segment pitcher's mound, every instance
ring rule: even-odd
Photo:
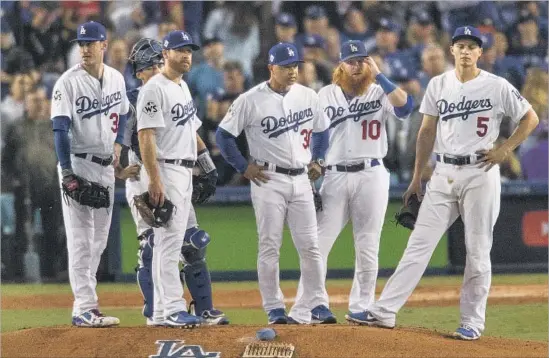
[[[65,327],[37,328],[2,334],[2,357],[147,357],[151,356],[159,358],[210,357],[241,358],[247,344],[255,341],[255,331],[266,326],[252,325],[231,325],[229,326],[202,327],[191,330],[139,327],[97,328],[98,329]],[[469,342],[460,341],[448,338],[447,334],[420,329],[408,328],[398,328],[391,330],[339,324],[337,325],[295,326],[269,326],[275,329],[278,335],[274,342],[279,343],[292,343],[295,347],[294,357],[305,358],[372,357],[548,357],[548,343],[483,337],[479,341]],[[167,342],[162,345],[156,341],[184,341],[184,343],[176,342]]]

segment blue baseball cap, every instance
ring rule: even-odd
[[[315,34],[310,34],[312,35],[306,35],[303,39],[303,47],[321,48],[325,48],[324,47],[325,42],[323,37],[319,35]]]
[[[470,39],[476,42],[480,46],[478,47],[482,47],[483,42],[480,31],[476,28],[471,26],[464,26],[456,29],[452,37],[452,44],[461,39]]]
[[[175,49],[180,48],[186,46],[190,47],[194,51],[199,50],[201,46],[194,44],[192,38],[190,34],[184,31],[179,30],[175,30],[170,32],[164,37],[163,42],[163,49],[169,50],[170,49]]]
[[[286,13],[280,13],[276,18],[275,22],[279,25],[286,27],[294,27],[296,26],[296,22],[295,18],[292,14]]]
[[[432,24],[433,22],[432,18],[428,12],[424,11],[421,11],[411,16],[411,20],[423,26],[426,26]]]
[[[93,42],[98,41],[107,41],[107,36],[105,27],[101,24],[93,21],[89,21],[78,26],[77,29],[77,38],[71,41]]]
[[[299,62],[303,62],[295,45],[291,43],[284,43],[282,42],[275,45],[269,50],[268,59],[268,64],[275,65],[285,66],[290,64]]]
[[[365,45],[363,41],[355,40],[350,40],[345,42],[341,45],[340,52],[340,61],[346,61],[352,58],[359,57],[367,57],[368,55]]]
[[[318,19],[326,16],[326,13],[323,7],[318,5],[313,5],[308,7],[307,7],[305,11],[305,18]]]
[[[393,32],[397,32],[398,33],[400,29],[399,28],[396,24],[389,19],[387,18],[381,18],[378,24],[379,25],[378,30],[381,30]]]
[[[482,47],[485,49],[490,49],[494,44],[494,37],[492,33],[482,33],[481,36],[481,38],[483,45]]]

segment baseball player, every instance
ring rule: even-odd
[[[256,218],[259,236],[258,277],[264,308],[268,315],[268,324],[312,323],[311,302],[327,293],[324,286],[322,260],[318,247],[315,211],[312,192],[306,172],[313,178],[320,176],[321,167],[311,160],[310,142],[313,131],[318,133],[326,131],[318,117],[318,96],[314,91],[296,83],[300,59],[296,47],[289,43],[280,43],[270,48],[268,64],[270,79],[254,87],[237,98],[220,124],[216,136],[222,155],[233,167],[251,181],[251,196]],[[282,233],[285,220],[288,224],[299,256],[304,288],[303,294],[295,303],[287,317],[285,310],[284,298],[279,285],[279,252],[282,241]],[[249,164],[237,148],[235,139],[244,129],[253,161]],[[325,314],[333,321],[333,314],[328,310]]]
[[[354,278],[349,299],[349,311],[353,313],[361,312],[373,303],[378,269],[378,255],[380,238],[389,196],[389,171],[384,167],[382,159],[386,156],[388,148],[387,142],[386,121],[395,114],[398,118],[405,118],[411,113],[413,106],[412,98],[404,91],[396,86],[383,75],[374,61],[368,54],[363,41],[352,41],[343,42],[340,51],[340,63],[334,72],[333,83],[319,90],[320,109],[325,126],[329,127],[329,146],[325,157],[326,173],[320,191],[322,202],[322,210],[317,213],[319,245],[326,270],[328,256],[336,239],[349,220],[352,221],[356,256]],[[329,307],[329,299],[326,294],[318,304]],[[318,155],[324,159],[324,152]]]
[[[117,166],[119,158],[128,108],[125,85],[122,74],[102,62],[107,46],[106,28],[98,22],[87,22],[77,27],[77,38],[82,62],[69,69],[59,78],[54,87],[51,111],[56,151],[59,161],[59,174],[61,183],[74,187],[78,185],[75,175],[109,188],[110,206],[106,209],[95,209],[80,204],[73,200],[63,200],[63,214],[67,238],[69,277],[75,299],[72,314],[72,324],[79,327],[101,327],[119,325],[119,318],[106,316],[99,311],[96,289],[97,282],[96,275],[101,256],[106,246],[111,221],[115,179],[113,166]]]
[[[434,148],[437,163],[421,205],[416,223],[403,256],[395,272],[386,285],[378,301],[363,312],[348,314],[348,319],[356,323],[391,328],[395,326],[396,314],[405,303],[418,283],[441,236],[460,214],[465,226],[465,243],[467,254],[460,304],[461,324],[454,334],[456,338],[467,340],[477,340],[485,328],[485,310],[491,279],[490,252],[493,240],[493,228],[499,213],[501,188],[499,164],[527,137],[538,124],[538,117],[529,104],[508,81],[478,68],[477,61],[482,54],[482,39],[479,31],[469,25],[455,30],[450,48],[455,60],[455,69],[434,77],[429,83],[419,111],[424,115],[416,146],[416,160],[412,182],[403,197],[406,203],[413,193],[422,199],[421,174]],[[494,148],[494,143],[499,134],[500,125],[505,115],[518,125],[513,135],[498,148]]]
[[[184,266],[180,273],[181,280],[188,285],[194,304],[196,313],[203,319],[203,323],[210,325],[230,323],[224,313],[213,308],[212,302],[211,281],[205,258],[206,245],[210,242],[210,237],[205,231],[198,228],[195,212],[191,204],[181,255]],[[132,215],[136,224],[140,246],[138,254],[137,280],[144,299],[143,313],[147,320],[147,325],[164,325],[163,308],[154,307],[152,269],[152,255],[154,244],[154,230],[146,224],[135,207],[131,206]],[[125,168],[122,177],[126,177],[126,196],[128,203],[132,202],[134,195],[138,195],[147,190],[148,186],[140,177],[131,176],[133,168],[140,168],[142,164],[137,133],[137,117],[135,107],[140,90],[140,88],[127,91],[130,103],[130,113],[126,127],[125,140],[124,144],[130,148],[128,152],[130,166]],[[134,75],[145,84],[150,78],[159,73],[163,62],[161,43],[153,39],[143,38],[136,43],[132,49],[129,60],[132,65]],[[218,176],[207,149],[203,149],[198,155],[198,163],[207,174]]]
[[[148,190],[152,206],[162,206],[166,197],[177,207],[168,226],[154,229],[154,247],[152,259],[152,279],[154,283],[153,306],[155,310],[163,309],[164,324],[168,326],[188,328],[201,324],[201,319],[188,313],[182,286],[179,280],[179,260],[184,242],[186,228],[191,205],[192,183],[192,169],[197,159],[197,151],[205,149],[204,143],[197,140],[196,130],[202,125],[196,114],[196,110],[187,85],[182,79],[182,75],[190,70],[192,59],[192,51],[199,49],[187,32],[177,30],[168,33],[163,40],[163,56],[165,65],[160,73],[149,79],[139,92],[136,108],[139,149],[146,171],[142,174],[144,182],[148,184]],[[153,317],[158,315],[153,311]]]

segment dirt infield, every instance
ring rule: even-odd
[[[547,302],[548,296],[548,290],[547,285],[495,285],[491,287],[489,304],[514,304]],[[419,286],[408,301],[407,306],[449,306],[459,304],[460,286]],[[23,300],[16,296],[2,297],[2,309],[27,309],[50,308],[63,308],[72,307],[73,296],[65,294],[45,294],[41,295],[26,296]],[[236,291],[220,289],[214,291],[214,301],[217,308],[261,308],[261,298],[258,290],[240,290]],[[106,293],[100,294],[100,307],[139,307],[142,303],[142,298],[136,287],[136,292]],[[342,305],[347,305],[349,291],[348,287],[328,287],[330,298],[330,304],[335,306]],[[293,301],[296,293],[296,289],[284,289],[284,294],[288,303]]]
[[[2,357],[149,357],[158,353],[157,340],[183,340],[185,345],[200,345],[205,352],[221,352],[220,355],[192,355],[184,349],[177,355],[162,355],[163,358],[174,357],[215,357],[232,358],[241,357],[247,344],[254,340],[255,332],[263,326],[239,326],[203,327],[191,330],[146,327],[90,329],[61,327],[29,329],[2,335]],[[275,326],[278,335],[276,342],[292,343],[296,348],[294,357],[304,358],[369,357],[548,357],[547,343],[483,337],[479,341],[467,342],[451,339],[439,333],[421,329],[407,328],[390,330],[355,326],[337,325],[333,326]]]

